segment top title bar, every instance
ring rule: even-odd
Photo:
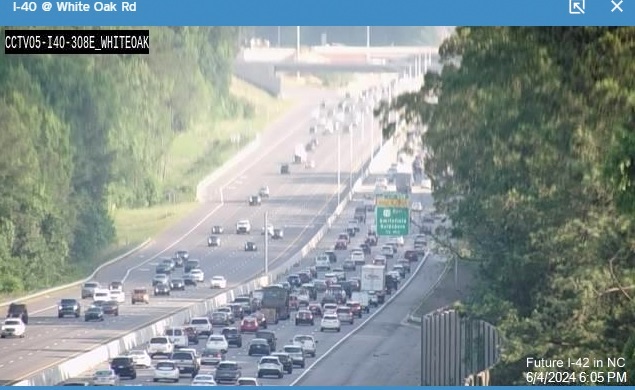
[[[635,26],[635,0],[533,0],[529,1],[507,0],[387,0],[323,0],[315,2],[292,0],[202,0],[56,1],[42,0],[26,1],[0,0],[0,25],[5,26],[240,26],[314,26],[318,25],[337,26],[559,26]]]

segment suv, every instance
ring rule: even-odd
[[[218,384],[225,383],[235,384],[242,375],[241,370],[237,362],[233,361],[221,361],[217,366],[215,374],[215,379]]]
[[[272,331],[264,330],[260,330],[255,333],[254,338],[258,338],[267,340],[272,352],[276,350],[276,345],[277,339],[275,333]]]
[[[66,315],[72,315],[76,318],[79,318],[81,314],[81,306],[79,302],[75,299],[62,299],[58,306],[58,318],[62,318]]]
[[[260,195],[254,195],[256,196],[251,196],[249,199],[249,205],[252,206],[260,206],[262,201]]]
[[[289,164],[282,164],[280,168],[280,174],[290,174],[290,171]]]
[[[249,221],[247,220],[241,220],[237,222],[236,227],[236,233],[239,234],[249,234],[251,231],[251,225]]]
[[[224,327],[221,332],[225,337],[229,345],[234,345],[238,348],[242,348],[242,335],[238,330],[236,327]]]
[[[133,380],[136,379],[137,375],[136,369],[134,364],[134,360],[130,357],[125,356],[121,356],[113,359],[110,364],[110,368],[114,371],[117,376],[122,377],[127,377]]]
[[[159,336],[151,338],[148,349],[148,353],[152,359],[153,358],[158,355],[167,355],[167,356],[171,355],[174,349],[174,344],[170,341],[168,337],[164,336]]]
[[[25,304],[11,303],[8,309],[7,318],[20,318],[25,325],[29,324],[28,323],[28,312],[27,308]]]
[[[133,291],[131,299],[131,303],[134,305],[136,303],[142,303],[149,304],[149,294],[147,289],[145,288],[135,288]]]
[[[93,297],[95,290],[102,288],[98,282],[87,282],[82,286],[81,293],[81,297],[82,299],[91,298]]]
[[[193,379],[198,374],[200,368],[197,357],[192,352],[186,351],[176,351],[171,354],[169,360],[175,362],[181,374],[191,374]]]

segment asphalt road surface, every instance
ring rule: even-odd
[[[292,321],[282,321],[277,325],[270,325],[268,329],[276,332],[279,350],[296,335],[305,334],[313,335],[318,342],[316,358],[307,358],[306,369],[294,368],[293,374],[287,374],[281,379],[263,378],[259,380],[262,385],[290,385],[300,377],[304,371],[311,370],[311,365],[355,329],[361,326],[377,309],[371,309],[371,313],[357,319],[353,325],[343,324],[341,333],[319,331],[319,321],[313,326],[295,326]],[[430,289],[443,270],[443,264],[440,258],[430,258],[420,268],[413,286],[406,289],[406,298],[399,296],[385,308],[383,312],[371,319],[364,328],[383,330],[380,335],[389,343],[393,336],[389,331],[400,326],[392,326],[393,321],[398,325],[405,316],[400,313],[409,309],[414,297],[414,301],[420,298],[421,290]],[[403,350],[419,353],[400,344],[404,349],[394,349],[389,355],[375,356],[366,348],[364,354],[353,351],[348,347],[341,353],[342,348],[336,349],[335,353],[324,359],[336,373],[339,380],[346,380],[342,367],[348,368],[362,363],[370,357],[378,364],[392,364],[389,360],[403,355]],[[338,234],[346,228],[347,221],[353,217],[356,198],[362,199],[363,193],[358,193],[316,249],[306,256],[298,268],[299,271],[313,264],[315,256],[323,251],[332,249]],[[248,357],[247,350],[253,335],[243,334],[243,348],[231,347],[226,360],[238,361],[241,366],[243,376],[256,377],[258,357]],[[136,380],[123,379],[120,384],[131,385],[162,386],[188,385],[192,382],[190,376],[182,376],[179,383],[153,383],[153,369],[138,369]],[[352,238],[350,248],[358,247],[365,238],[365,229],[369,226],[374,226],[374,218],[369,216],[366,226],[362,226],[361,233]],[[414,198],[430,205],[430,195],[418,194]],[[338,251],[338,266],[348,257],[348,251]],[[373,248],[373,253],[367,257],[367,261],[377,254],[385,238],[380,238],[379,246]],[[201,338],[198,346],[189,346],[197,349],[200,354],[204,348],[205,338]],[[364,189],[370,192],[373,188],[374,178],[369,178]],[[356,271],[347,272],[347,277],[359,276],[362,268],[358,267]],[[412,237],[408,237],[404,247],[399,252],[403,254],[404,249],[412,246]],[[392,269],[392,264],[400,259],[399,255],[388,261],[388,269]],[[91,373],[96,370],[92,370],[78,379],[90,380]],[[329,381],[328,385],[342,385],[346,382]],[[412,263],[413,272],[420,263]],[[213,371],[213,367],[204,366],[204,370]],[[316,368],[320,370],[325,363],[320,363]],[[403,337],[398,334],[400,343],[404,342]],[[319,278],[323,278],[324,273],[320,271]],[[97,368],[107,368],[106,363]],[[400,314],[398,318],[392,318],[396,313]],[[386,329],[385,321],[390,323]],[[406,278],[400,285],[405,285]],[[321,300],[321,293],[317,301]],[[412,272],[407,278],[412,277]],[[348,356],[354,356],[353,360]],[[412,332],[417,332],[408,328]]]
[[[56,318],[57,304],[61,298],[80,298],[80,288],[74,288],[28,302],[30,317],[26,338],[0,341],[0,384],[11,383],[88,350],[190,304],[219,293],[209,289],[209,279],[214,275],[223,275],[228,281],[228,288],[239,284],[262,272],[264,267],[261,230],[265,210],[269,212],[269,223],[284,227],[285,239],[278,241],[270,241],[270,268],[297,252],[324,223],[329,214],[336,206],[337,136],[318,135],[320,143],[315,152],[308,154],[317,163],[315,169],[307,169],[299,165],[291,165],[291,175],[279,175],[280,164],[290,162],[296,144],[305,144],[310,140],[309,129],[310,112],[317,108],[322,98],[335,105],[338,100],[337,94],[314,89],[306,93],[304,100],[290,112],[263,133],[261,147],[233,171],[223,175],[215,182],[224,187],[224,205],[213,203],[201,205],[197,211],[160,235],[147,247],[135,255],[103,269],[95,279],[104,284],[121,280],[125,280],[126,302],[120,308],[120,316],[107,318],[103,323],[85,323],[82,318]],[[168,297],[151,297],[151,305],[137,305],[133,308],[129,303],[129,291],[138,286],[150,286],[159,257],[172,255],[177,249],[189,250],[191,259],[200,259],[206,283]],[[356,170],[370,154],[370,130],[368,125],[363,138],[360,134],[341,137],[341,163],[342,191],[347,183],[351,166],[349,156],[351,150]],[[224,225],[225,230],[221,248],[208,248],[206,241],[212,225]],[[262,185],[270,186],[271,197],[259,207],[248,206],[247,198],[255,194]],[[250,219],[252,226],[252,235],[235,235],[235,223],[240,219]],[[243,245],[247,240],[256,241],[260,247],[258,252],[244,252]],[[379,144],[380,132],[375,127],[375,140]],[[87,300],[83,300],[84,308],[91,303]]]

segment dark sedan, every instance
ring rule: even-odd
[[[269,344],[266,339],[253,339],[249,347],[248,354],[250,356],[268,356],[272,352]]]
[[[216,225],[212,227],[211,232],[212,235],[217,234],[223,234],[224,230],[224,228],[223,227],[219,225]]]
[[[84,317],[86,322],[93,321],[104,321],[104,315],[103,311],[101,307],[90,307],[85,313]]]
[[[288,353],[284,352],[275,352],[270,355],[273,356],[278,357],[279,360],[283,366],[284,371],[288,374],[292,374],[293,372],[293,361]]]
[[[107,314],[117,316],[119,315],[119,306],[118,302],[114,301],[108,301],[103,303],[101,307],[103,311],[104,314]]]
[[[183,279],[185,286],[197,286],[197,281],[189,274],[185,274],[183,277]]]
[[[170,287],[169,285],[164,283],[159,283],[161,284],[157,284],[154,288],[154,295],[157,296],[169,296],[170,294]]]
[[[297,314],[295,320],[295,324],[296,326],[301,325],[309,325],[313,326],[314,324],[314,318],[312,312],[309,310],[300,310]]]
[[[221,245],[221,241],[219,236],[213,235],[209,237],[208,238],[208,247],[220,247]]]
[[[173,290],[178,290],[182,291],[185,290],[185,281],[182,279],[172,279],[169,284],[170,289]]]
[[[244,246],[244,250],[249,252],[253,251],[257,251],[257,245],[253,242],[246,242]]]

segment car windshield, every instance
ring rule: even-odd
[[[284,348],[284,351],[288,353],[298,353],[302,352],[301,348],[300,347],[296,347],[288,346]]]
[[[129,359],[127,358],[123,358],[117,358],[113,359],[112,364],[115,365],[125,365],[129,363]]]
[[[221,281],[225,279],[222,277],[218,277],[219,276],[211,278],[216,281]]]
[[[161,362],[157,363],[156,367],[158,370],[167,371],[175,370],[175,364],[170,362]]]
[[[109,370],[100,370],[95,373],[95,376],[111,376],[111,371]]]
[[[264,358],[261,360],[261,364],[278,364],[278,359],[270,358]]]
[[[77,302],[73,299],[62,299],[61,302],[63,304],[74,304]]]
[[[197,381],[201,381],[210,382],[214,380],[213,376],[209,375],[197,375],[194,380]]]
[[[206,319],[193,319],[191,322],[191,324],[195,325],[206,324],[206,325],[210,322]]]
[[[221,363],[217,366],[217,370],[235,370],[237,369],[237,365],[234,363],[228,363],[224,362],[226,363]]]
[[[255,385],[256,383],[256,381],[252,379],[242,379],[238,381],[238,384],[242,386],[248,386]]]
[[[222,336],[210,336],[208,340],[209,341],[216,342],[220,342],[225,341],[225,338]]]
[[[130,351],[129,354],[131,356],[144,356],[146,354],[145,351]]]
[[[151,344],[167,344],[168,342],[167,338],[159,337],[155,338],[152,338],[150,341]]]
[[[19,321],[15,320],[6,320],[4,324],[7,325],[19,325],[20,323]]]
[[[183,334],[182,330],[180,329],[168,329],[165,334],[168,336],[182,336]]]
[[[175,360],[192,360],[192,356],[190,353],[184,352],[177,352],[172,355],[172,359]]]
[[[309,336],[297,336],[293,339],[295,339],[295,341],[299,342],[312,341],[312,338]]]
[[[84,287],[89,288],[94,288],[98,287],[98,284],[96,283],[86,283],[85,282]]]

